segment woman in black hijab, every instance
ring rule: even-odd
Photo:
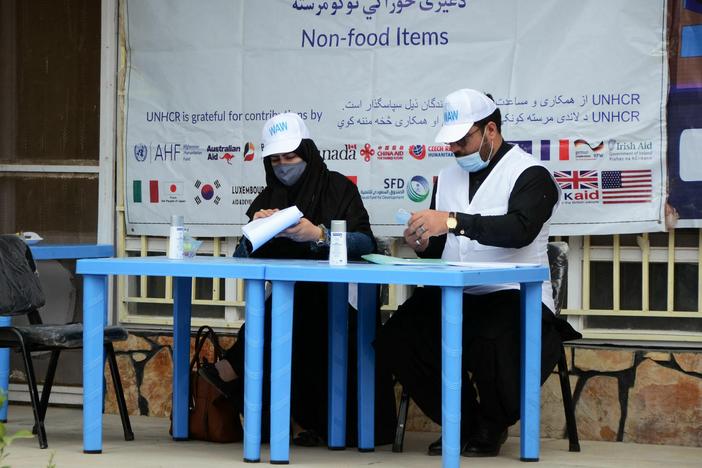
[[[246,211],[250,220],[272,215],[275,211],[296,205],[304,215],[299,223],[287,229],[252,253],[250,242],[243,237],[234,255],[240,257],[306,259],[328,259],[330,220],[345,220],[347,228],[347,253],[349,260],[357,260],[363,255],[375,251],[376,245],[371,229],[368,215],[356,186],[342,174],[328,170],[304,123],[297,114],[280,114],[267,122],[263,130],[263,154],[267,185]],[[293,317],[291,408],[293,423],[293,443],[306,446],[324,445],[327,432],[327,339],[328,333],[327,284],[298,281],[295,286]],[[232,400],[237,409],[243,408],[244,345],[244,325],[236,342],[226,354],[226,359],[201,369],[201,375]],[[376,368],[376,445],[392,443],[395,425],[395,403],[391,373]],[[356,346],[355,333],[356,311],[349,305],[349,372],[347,396],[347,445],[356,446]],[[264,366],[264,408],[269,407],[270,343],[270,298],[266,303]],[[265,428],[269,419],[264,412],[262,423]],[[380,314],[378,309],[375,323],[380,327]]]

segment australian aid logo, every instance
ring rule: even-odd
[[[562,191],[562,203],[567,204],[585,204],[600,203],[600,197],[598,172],[594,170],[574,170],[572,171],[555,171],[553,174]]]

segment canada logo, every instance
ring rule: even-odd
[[[418,145],[410,145],[407,150],[409,155],[418,160],[421,160],[425,158],[427,154],[425,145],[421,145],[417,144]]]

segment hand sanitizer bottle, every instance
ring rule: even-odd
[[[183,259],[184,245],[184,238],[185,232],[184,219],[183,215],[171,215],[171,221],[169,241],[168,258],[173,259]]]
[[[347,264],[346,228],[346,220],[331,220],[331,222],[329,264],[333,266],[342,266]]]

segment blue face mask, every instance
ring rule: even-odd
[[[477,172],[487,167],[490,161],[492,154],[493,149],[491,144],[491,148],[487,160],[483,160],[479,152],[479,150],[475,152],[464,156],[456,157],[456,161],[462,169],[468,172]],[[484,132],[481,141],[479,148],[480,149],[482,146],[485,134]]]
[[[279,164],[273,167],[274,174],[283,185],[287,186],[292,186],[298,181],[304,172],[307,164],[305,161],[292,164]]]

